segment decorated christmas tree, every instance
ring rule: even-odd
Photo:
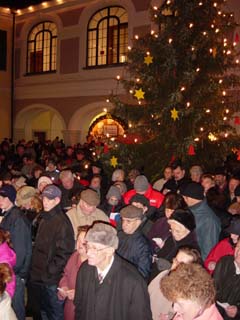
[[[224,10],[226,0],[167,0],[159,7],[150,8],[154,26],[150,33],[142,37],[135,35],[133,47],[129,49],[126,77],[121,80],[128,94],[121,100],[117,94],[109,98],[115,104],[114,114],[128,123],[128,130],[126,134],[126,140],[128,135],[136,137],[131,145],[114,142],[109,156],[115,156],[124,168],[135,167],[144,167],[144,171],[151,176],[158,172],[174,158],[180,158],[186,163],[199,163],[204,164],[207,170],[224,160],[226,155],[231,153],[233,148],[239,147],[235,130],[231,124],[234,120],[234,113],[240,110],[235,88],[239,86],[239,79],[237,75],[239,63],[236,49],[239,45],[239,36],[235,33],[236,25],[233,14]]]

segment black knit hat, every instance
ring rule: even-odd
[[[169,220],[174,220],[181,224],[190,231],[193,231],[196,227],[195,220],[194,216],[190,210],[176,209],[170,217]]]
[[[199,183],[193,182],[191,183],[189,183],[182,191],[181,189],[181,193],[184,197],[185,196],[198,200],[203,200],[204,198],[204,190],[202,186]]]
[[[235,234],[240,236],[240,218],[238,217],[233,217],[229,226],[225,231],[226,231],[230,234]]]

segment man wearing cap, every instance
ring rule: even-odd
[[[164,200],[164,196],[158,191],[153,189],[145,175],[140,175],[138,176],[137,176],[134,182],[134,189],[132,189],[126,192],[123,197],[125,204],[129,204],[130,203],[130,199],[136,194],[141,194],[145,196],[149,201],[151,206],[153,206],[159,208]]]
[[[204,197],[204,190],[202,186],[195,182],[187,184],[186,188],[181,191],[185,201],[190,209],[194,215],[196,223],[196,230],[197,238],[201,251],[201,255],[203,260],[205,260],[210,251],[218,242],[219,236],[221,230],[221,226],[220,221],[216,215],[213,211],[208,205],[206,200]]]
[[[27,278],[31,259],[32,249],[31,229],[30,225],[28,221],[19,208],[15,206],[16,195],[16,191],[13,186],[9,185],[4,185],[0,190],[0,207],[4,215],[4,216],[0,224],[0,228],[10,232],[11,240],[14,249],[16,254],[17,260],[16,266],[14,267],[14,271],[16,275],[16,288],[14,296],[12,302],[14,310],[19,320],[25,320],[25,312],[24,295],[25,281]]]
[[[122,230],[118,234],[119,242],[119,246],[117,252],[119,255],[133,264],[134,264],[143,277],[147,279],[150,275],[152,260],[150,245],[147,240],[144,236],[139,228],[142,222],[143,216],[144,218],[143,210],[133,205],[129,205],[120,210],[122,222]]]
[[[32,300],[33,314],[34,317],[38,318],[40,312],[42,319],[63,320],[63,303],[57,299],[57,286],[62,275],[63,271],[68,259],[73,252],[75,244],[73,230],[70,222],[66,215],[62,211],[60,206],[61,196],[61,191],[56,185],[47,185],[42,193],[43,201],[43,206],[44,210],[42,214],[42,219],[39,225],[32,257],[32,260],[30,274],[30,290],[29,294]]]
[[[146,284],[144,280],[135,268],[135,267],[114,253],[118,246],[117,231],[110,225],[105,223],[97,222],[89,229],[85,238],[88,260],[82,264],[77,276],[75,296],[74,300],[75,308],[75,319],[88,320],[104,320],[108,319],[121,320],[148,320],[152,319],[150,307],[149,297]]]
[[[100,221],[104,221],[109,222],[109,219],[105,213],[101,210],[97,208],[100,202],[100,198],[97,192],[91,189],[87,189],[83,191],[82,191],[80,195],[80,200],[76,207],[74,207],[67,212],[67,216],[68,216],[72,224],[74,230],[75,240],[77,237],[77,230],[78,226],[88,225],[91,226],[93,222],[98,220]]]

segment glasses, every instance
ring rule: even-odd
[[[106,249],[111,247],[112,246],[107,246],[103,248],[100,248],[92,247],[87,244],[85,244],[85,246],[86,252],[93,251],[91,252],[98,253]]]

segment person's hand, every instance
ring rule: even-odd
[[[73,289],[67,291],[67,296],[69,300],[73,300],[75,295],[75,290]]]
[[[208,268],[211,272],[212,271],[214,270],[216,266],[216,262],[212,261],[208,264]]]
[[[232,305],[227,307],[226,306],[225,310],[227,314],[230,318],[234,318],[237,314],[238,309],[237,308],[236,306]]]
[[[159,318],[159,320],[169,320],[173,318],[174,314],[173,312],[170,312],[166,314],[162,313],[160,313]]]
[[[69,288],[65,286],[63,287],[56,288],[58,289],[58,296],[60,299],[64,299],[67,298],[68,294],[67,295],[68,289]]]
[[[152,239],[160,249],[164,246],[165,243],[166,242],[161,239],[163,238],[154,238]]]

